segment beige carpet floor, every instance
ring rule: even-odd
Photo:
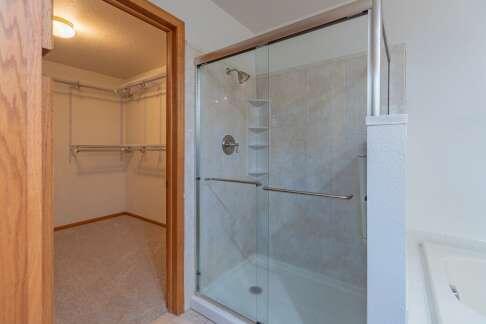
[[[165,282],[165,228],[128,216],[121,216],[115,218],[66,229],[55,232],[55,273],[54,277],[55,301],[55,324],[98,324],[151,323],[167,312],[163,294]]]

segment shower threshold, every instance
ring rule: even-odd
[[[220,324],[256,324],[256,322],[245,317],[231,309],[210,298],[199,293],[197,293],[191,297],[191,309],[203,315],[214,322]]]

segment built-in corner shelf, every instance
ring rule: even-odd
[[[265,170],[250,170],[248,174],[253,177],[258,177],[263,176],[268,174],[269,173]]]
[[[248,99],[248,101],[252,106],[257,107],[261,107],[265,106],[270,102],[269,100],[261,99]]]
[[[247,129],[251,132],[258,133],[260,133],[268,131],[268,127],[250,127]]]
[[[252,149],[261,149],[266,148],[269,146],[266,144],[249,144],[248,147]]]
[[[269,130],[270,101],[265,99],[248,99],[248,118],[247,123],[248,135],[247,139],[248,151],[248,176],[257,178],[268,175],[268,164]]]

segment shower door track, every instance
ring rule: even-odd
[[[313,16],[304,19],[279,28],[275,29],[240,42],[212,52],[203,55],[198,57],[194,60],[195,65],[200,65],[212,62],[266,45],[307,32],[358,17],[359,16],[368,14],[369,9],[370,10],[377,5],[374,3],[382,0],[356,0],[346,4],[337,6]]]

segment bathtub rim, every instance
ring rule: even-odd
[[[426,280],[427,294],[433,324],[456,324],[460,321],[471,324],[484,324],[486,321],[486,317],[481,314],[467,305],[456,299],[456,298],[449,289],[449,282],[446,271],[445,258],[478,258],[486,260],[486,244],[483,242],[468,242],[465,240],[459,239],[454,242],[439,242],[432,240],[425,240],[419,244],[424,266]]]

